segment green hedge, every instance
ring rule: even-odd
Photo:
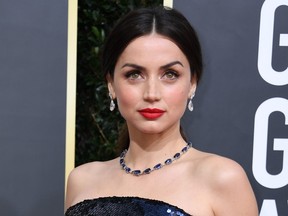
[[[96,160],[108,160],[116,156],[115,145],[123,120],[118,111],[110,112],[109,107],[110,101],[108,97],[108,92],[104,78],[100,66],[99,52],[106,36],[118,19],[132,9],[140,7],[162,5],[162,0],[82,0],[78,0],[78,42],[77,65],[77,94],[76,117],[76,166],[88,162]]]

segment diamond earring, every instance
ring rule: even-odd
[[[112,111],[115,109],[115,104],[113,100],[112,94],[109,92],[109,96],[111,101],[110,102],[110,108],[109,106],[111,112]]]
[[[191,111],[192,112],[194,108],[193,105],[192,99],[194,98],[195,94],[193,93],[188,103],[188,107],[189,111]]]

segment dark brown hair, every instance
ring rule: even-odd
[[[181,50],[189,61],[191,72],[191,78],[196,78],[198,83],[201,77],[203,66],[201,48],[196,32],[185,17],[179,12],[177,10],[165,7],[158,7],[154,8],[147,8],[137,9],[132,11],[118,21],[116,25],[109,35],[103,48],[102,61],[102,68],[105,74],[105,78],[109,74],[113,80],[114,76],[114,68],[119,57],[127,46],[135,39],[142,36],[151,34],[153,31],[168,38],[176,44]],[[129,147],[129,136],[126,125],[119,138],[119,144],[121,149]],[[179,128],[184,139],[186,139],[181,128]]]

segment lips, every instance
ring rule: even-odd
[[[154,108],[147,108],[139,110],[139,112],[144,118],[149,119],[156,119],[160,117],[164,114],[165,111],[160,109]]]

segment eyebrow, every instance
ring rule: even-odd
[[[173,66],[177,64],[182,65],[180,66],[184,67],[182,63],[179,61],[174,61],[172,62],[171,62],[160,67],[160,69],[162,69],[163,70]],[[124,64],[121,68],[127,67],[131,67],[136,69],[139,70],[144,70],[145,68],[136,64],[128,63]]]
[[[128,63],[124,64],[121,68],[127,67],[131,67],[139,70],[144,70],[144,67],[134,64],[130,63]]]
[[[160,67],[162,69],[166,69],[173,66],[177,64],[182,65],[180,66],[184,67],[182,63],[179,61],[174,61],[172,62],[167,64]]]

